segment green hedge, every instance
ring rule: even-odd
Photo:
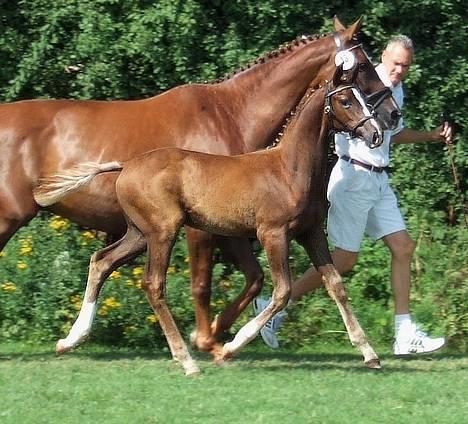
[[[454,0],[394,1],[359,0],[354,2],[310,0],[287,3],[277,0],[232,2],[192,0],[181,1],[117,0],[31,0],[27,2],[1,2],[0,65],[0,97],[5,101],[42,97],[125,99],[146,97],[182,83],[215,79],[302,33],[319,33],[331,30],[331,17],[336,13],[348,24],[361,15],[365,16],[362,39],[377,60],[383,45],[391,34],[404,33],[413,37],[416,47],[416,59],[406,84],[407,100],[405,114],[407,126],[432,128],[440,122],[442,112],[447,112],[458,126],[457,143],[454,147],[453,159],[462,186],[460,191],[454,186],[449,153],[441,144],[395,146],[393,154],[393,184],[398,192],[417,248],[414,264],[413,307],[415,315],[435,332],[447,334],[452,346],[466,351],[468,313],[465,305],[468,269],[466,258],[467,235],[462,204],[466,189],[468,157],[466,115],[468,108],[465,77],[468,73],[467,48],[468,26],[463,2]],[[0,255],[0,336],[4,339],[26,338],[52,340],[64,335],[75,318],[84,287],[89,255],[104,243],[99,234],[85,230],[59,218],[42,214],[15,236]],[[94,333],[95,339],[117,343],[165,346],[159,327],[150,321],[151,311],[138,285],[143,262],[141,258],[110,277],[103,291]],[[346,280],[355,310],[373,340],[389,342],[393,333],[392,302],[389,286],[389,256],[383,244],[366,242],[355,270]],[[329,337],[345,338],[336,306],[321,292],[308,297],[290,311],[290,317],[280,335],[285,346],[296,347]],[[175,248],[168,280],[168,296],[177,320],[186,334],[193,325],[186,247],[182,234]],[[214,312],[241,290],[243,276],[228,265],[218,263],[215,268]],[[292,259],[293,272],[298,276],[309,264],[301,249],[294,245]],[[250,309],[236,324],[236,328],[248,319]],[[267,272],[265,257],[259,252],[260,259]],[[272,291],[267,277],[265,293]]]

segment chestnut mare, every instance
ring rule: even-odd
[[[0,158],[0,250],[17,230],[37,214],[39,207],[34,200],[32,191],[41,176],[59,172],[78,163],[88,161],[100,162],[116,160],[123,161],[155,148],[172,146],[224,155],[232,155],[256,150],[271,144],[289,112],[301,99],[309,85],[321,80],[332,71],[335,51],[355,47],[353,51],[359,63],[357,82],[367,97],[366,101],[374,106],[376,118],[383,129],[392,128],[398,120],[399,111],[388,90],[381,82],[367,56],[354,38],[360,27],[360,19],[347,29],[336,19],[335,24],[336,33],[321,37],[300,38],[261,58],[244,70],[219,83],[183,85],[148,99],[136,101],[102,101],[34,100],[0,105],[0,140],[2,151]],[[215,338],[230,326],[261,288],[263,275],[247,239],[234,239],[215,236],[186,227],[192,277],[192,289],[197,327],[195,344],[198,349],[212,351]],[[125,221],[115,194],[115,174],[105,174],[77,193],[46,209],[86,227],[98,229],[120,237],[125,231]],[[240,267],[246,276],[246,287],[234,302],[211,324],[209,312],[212,254],[216,242],[223,254]],[[57,352],[65,351],[77,345],[89,333],[95,310],[82,307],[79,324],[82,331],[69,345],[57,344]],[[87,288],[85,305],[95,303],[102,285],[95,285]],[[135,256],[147,247],[142,239]]]
[[[165,334],[174,359],[181,362],[187,374],[198,373],[199,369],[189,353],[165,301],[165,283],[171,252],[179,230],[185,224],[206,231],[226,236],[257,237],[265,250],[271,271],[274,288],[271,302],[265,310],[239,330],[234,339],[216,353],[219,361],[231,356],[255,337],[261,328],[271,317],[285,306],[290,294],[289,241],[294,237],[305,247],[315,267],[322,273],[327,290],[339,307],[352,344],[359,347],[368,367],[380,367],[379,361],[352,311],[340,276],[333,265],[322,225],[326,210],[327,135],[330,128],[355,134],[371,146],[381,145],[382,131],[370,113],[360,92],[353,82],[358,69],[352,53],[348,50],[346,63],[353,65],[344,72],[342,63],[334,74],[333,83],[324,80],[324,85],[309,89],[297,108],[276,147],[236,156],[222,156],[174,148],[158,149],[125,162],[85,163],[66,172],[43,179],[35,191],[35,201],[44,206],[51,205],[70,193],[80,188],[101,173],[121,171],[116,183],[117,197],[127,221],[127,231],[123,238],[93,255],[89,272],[88,283],[99,284],[119,265],[132,257],[142,244],[147,244],[148,256],[143,288]]]

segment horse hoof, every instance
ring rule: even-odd
[[[57,343],[55,349],[56,354],[61,355],[71,350],[73,346],[69,346],[65,344],[65,340],[64,339],[60,339]]]
[[[186,367],[185,371],[185,375],[188,376],[196,376],[200,374],[201,372],[197,365],[190,365],[192,366]]]
[[[218,345],[216,345],[210,352],[213,357],[214,363],[217,365],[222,365],[228,360],[232,358],[232,354],[231,356],[225,356],[224,350],[223,350],[222,346]]]
[[[373,359],[372,359],[365,362],[365,366],[368,368],[373,369],[381,369],[381,364],[379,359],[377,358]]]

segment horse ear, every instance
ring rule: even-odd
[[[342,23],[336,14],[333,19],[333,23],[335,31],[342,31],[346,29],[346,28]]]
[[[357,21],[350,26],[350,31],[351,29],[352,36],[356,35],[359,31],[361,27],[363,20],[363,16],[361,16]]]

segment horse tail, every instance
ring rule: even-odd
[[[60,174],[52,175],[39,180],[39,185],[33,191],[34,199],[40,206],[45,207],[56,203],[66,195],[75,191],[93,179],[97,175],[104,172],[120,171],[124,168],[120,162],[114,161],[99,164],[90,162],[80,164],[69,169]]]

